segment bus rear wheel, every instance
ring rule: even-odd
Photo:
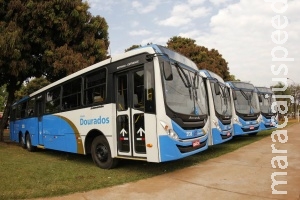
[[[19,142],[22,148],[25,149],[26,149],[26,144],[25,139],[22,134],[19,134]]]
[[[118,161],[117,159],[111,157],[111,151],[108,143],[105,137],[101,135],[102,136],[98,136],[93,140],[92,144],[91,149],[92,158],[95,164],[99,167],[105,169],[109,169],[113,168],[117,165]]]
[[[25,138],[26,144],[26,146],[27,150],[31,152],[35,151],[36,148],[33,146],[32,145],[31,141],[30,134],[26,134]]]

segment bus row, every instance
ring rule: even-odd
[[[33,152],[36,148],[50,149],[81,154],[91,154],[94,163],[101,168],[107,169],[115,167],[120,159],[127,159],[142,160],[150,162],[162,162],[180,159],[206,150],[209,146],[226,142],[236,135],[251,134],[255,135],[258,131],[276,127],[276,116],[271,108],[274,101],[272,91],[267,88],[256,88],[252,84],[243,82],[224,82],[221,77],[207,70],[198,70],[196,64],[186,57],[178,53],[159,45],[148,45],[110,58],[65,77],[23,98],[12,105],[10,115],[10,139],[21,144],[23,148]]]

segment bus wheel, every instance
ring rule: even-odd
[[[247,135],[252,136],[258,135],[256,134],[259,132],[254,132],[256,133],[250,133]]]
[[[26,146],[25,139],[22,135],[21,133],[19,136],[19,142],[22,148],[26,149]]]
[[[105,137],[103,136],[98,136],[93,140],[92,144],[91,149],[92,158],[95,164],[99,167],[105,169],[109,169],[114,168],[117,164],[118,160],[111,157],[111,151],[108,143]]]
[[[35,151],[35,147],[33,146],[32,145],[31,141],[30,134],[26,134],[25,141],[26,139],[26,146],[27,150],[31,152]]]

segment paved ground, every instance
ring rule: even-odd
[[[245,199],[255,200],[266,199],[296,199],[300,200],[300,128],[300,122],[286,129],[289,140],[285,143],[278,142],[279,138],[275,135],[275,142],[269,137],[222,156],[205,162],[198,165],[155,177],[135,182],[103,189],[82,193],[77,193],[65,196],[52,198],[47,198],[47,200],[94,200],[103,199],[107,200],[114,199],[133,199],[137,200],[158,199],[205,199],[207,200],[220,199],[240,200]],[[272,185],[271,175],[276,172],[282,172],[288,174],[275,177],[277,181],[287,181],[287,184],[282,184],[274,187],[279,191],[286,191],[288,194],[272,194],[271,184]],[[272,168],[271,160],[277,156],[283,156],[282,159],[287,159],[288,165],[286,169],[279,169],[279,164],[275,162],[276,168]],[[287,150],[287,153],[272,153],[272,146],[274,144],[276,149]],[[286,162],[281,162],[281,166],[285,166]],[[282,141],[286,138],[282,135]]]

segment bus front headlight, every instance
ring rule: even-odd
[[[164,129],[169,136],[174,139],[177,140],[180,138],[178,136],[173,129],[169,128],[169,126],[164,122],[160,121],[161,124]]]
[[[242,125],[238,118],[234,117],[234,123],[239,124],[241,127]]]
[[[214,119],[213,122],[216,128],[220,131],[221,131],[221,129],[218,123],[218,121],[217,123]]]
[[[178,138],[178,135],[171,129],[168,130],[168,135],[173,138],[173,139],[178,140],[179,136]]]

